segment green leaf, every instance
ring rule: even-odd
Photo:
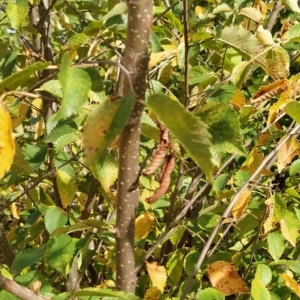
[[[82,231],[88,229],[92,227],[91,225],[84,224],[80,223],[76,223],[76,224],[63,227],[60,227],[56,229],[52,232],[51,237],[54,237],[58,235],[67,234],[78,231]]]
[[[48,242],[44,257],[45,261],[49,266],[57,271],[64,276],[68,275],[69,268],[69,264],[73,257],[75,249],[75,244],[70,236],[66,235],[60,235],[53,238]]]
[[[60,70],[58,74],[58,78],[62,88],[63,94],[62,104],[58,113],[56,116],[55,120],[64,119],[71,116],[74,113],[84,104],[87,99],[88,92],[91,88],[91,81],[88,73],[81,69],[71,66],[72,61],[68,52],[63,56]]]
[[[148,105],[155,113],[165,125],[169,128],[172,133],[178,140],[190,156],[203,171],[210,181],[212,181],[212,176],[213,166],[211,156],[211,137],[207,125],[198,118],[189,112],[177,102],[164,95],[151,95],[148,99]]]
[[[243,28],[239,27],[225,27],[221,32],[220,36],[218,40],[232,47],[236,50],[247,60],[249,60],[256,57],[255,62],[260,62],[260,65],[264,65],[264,61],[262,56],[257,56],[263,52],[263,48],[261,44],[254,35],[247,30]]]
[[[11,271],[13,276],[14,276],[18,274],[24,269],[34,264],[38,263],[41,259],[44,253],[44,249],[45,249],[44,245],[43,245],[38,248],[26,249],[21,251],[15,258],[12,264]]]
[[[287,104],[285,108],[286,113],[296,122],[299,124],[300,124],[300,103],[296,102],[297,101],[292,101]]]
[[[29,4],[27,0],[9,0],[6,7],[6,13],[9,20],[12,28],[19,30],[21,27],[25,22],[27,18],[29,10]]]
[[[282,2],[286,7],[295,12],[300,13],[300,9],[298,5],[298,1],[296,0],[282,0]]]
[[[21,299],[13,295],[7,291],[6,290],[2,290],[1,292],[0,290],[0,299],[11,300],[19,300]]]
[[[207,288],[205,289],[200,291],[197,295],[197,300],[224,300],[225,298],[225,297],[222,293],[218,291],[213,288]]]
[[[268,285],[271,282],[272,278],[272,273],[271,269],[267,265],[261,264],[260,263],[257,267],[255,275],[255,277],[259,279],[264,285]]]
[[[98,179],[106,193],[110,193],[112,185],[113,185],[116,180],[118,176],[118,165],[116,161],[112,155],[106,152],[104,152],[102,156],[100,158],[94,170],[95,170],[95,177]]]
[[[45,69],[49,64],[50,63],[37,62],[28,66],[24,69],[21,71],[17,72],[6,78],[0,82],[0,93],[4,90],[13,90],[25,83],[31,75],[38,71]]]
[[[47,230],[50,234],[56,229],[62,227],[67,223],[68,219],[66,215],[60,210],[56,207],[53,207],[48,209],[45,215],[44,222],[45,222],[45,226]]]
[[[300,159],[298,159],[294,161],[291,165],[289,171],[290,176],[292,176],[296,174],[300,174]]]
[[[212,103],[208,103],[203,106],[196,112],[196,116],[199,116],[208,126],[208,130],[212,136],[213,149],[218,152],[229,153],[241,155],[246,155],[242,145],[240,125],[236,112],[227,105],[226,104]]]
[[[102,19],[104,22],[108,20],[109,19],[114,16],[123,14],[127,12],[127,7],[126,3],[122,2],[121,2],[117,4],[104,16],[103,15],[103,19]]]
[[[278,261],[272,262],[268,265],[270,266],[274,266],[281,265],[288,269],[290,269],[294,272],[298,274],[300,274],[300,261],[298,260],[280,260]]]
[[[121,300],[140,300],[140,298],[131,293],[126,292],[122,291],[115,291],[110,289],[102,288],[84,288],[83,290],[77,291],[73,293],[73,296],[77,297],[90,296],[107,297],[111,297],[111,299]]]
[[[169,277],[174,285],[178,284],[182,276],[184,254],[183,250],[177,250],[170,256],[166,265],[166,269]]]
[[[295,214],[287,210],[284,216],[285,217],[280,220],[280,225],[282,234],[287,241],[291,243],[294,247],[296,247],[296,243],[298,236],[299,238],[300,223]]]
[[[268,235],[267,237],[268,251],[274,260],[279,260],[284,251],[285,247],[284,246],[284,240],[283,235],[277,232],[273,232],[269,234]]]
[[[113,101],[109,100],[98,105],[88,117],[82,136],[83,138],[83,147],[86,155],[85,159],[87,165],[96,177],[98,168],[101,168],[101,157],[103,152],[116,138],[120,134],[127,122],[131,113],[134,103],[134,95],[130,93],[122,99],[115,100]]]
[[[71,36],[67,43],[70,49],[75,49],[86,43],[88,41],[88,37],[83,33],[79,33],[77,34],[73,34],[75,35]]]
[[[41,91],[39,90],[45,91],[49,93],[58,98],[62,98],[63,96],[62,90],[61,87],[59,80],[51,80],[46,82],[39,88],[35,90],[37,91]]]
[[[263,300],[261,299],[267,300],[271,300],[271,298],[269,292],[261,280],[257,277],[256,276],[252,282],[251,289],[251,295],[254,300]]]
[[[197,251],[194,250],[187,254],[184,260],[184,266],[185,272],[189,275],[191,275],[197,262],[199,258],[200,254],[198,251]]]
[[[15,143],[16,151],[15,149],[15,154],[12,167],[11,168],[12,171],[21,174],[19,173],[23,173],[27,175],[33,174],[35,173],[28,162],[28,161],[25,160],[23,153],[18,143]]]
[[[278,222],[285,216],[287,209],[285,201],[282,198],[279,194],[275,194],[270,198],[267,200],[274,205],[274,210],[272,218],[273,223],[274,222]]]
[[[300,40],[300,24],[297,24],[293,25],[286,33],[285,31],[284,38],[285,38],[289,40],[291,43],[291,41],[295,42],[299,42]]]
[[[37,169],[44,163],[47,152],[47,148],[48,149],[46,145],[41,143],[38,143],[34,145],[27,144],[23,152],[25,160],[29,163],[30,167],[35,170]]]
[[[178,226],[173,229],[175,229],[174,232],[170,238],[170,242],[174,245],[173,246],[177,247],[178,243],[180,242],[183,235],[185,231],[185,228],[181,226]]]

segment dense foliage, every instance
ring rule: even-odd
[[[300,299],[299,231],[300,227],[300,154],[298,136],[300,132],[299,73],[300,8],[295,0],[282,1],[174,1],[153,1],[153,14],[147,9],[142,9],[143,1],[90,0],[50,1],[7,0],[0,5],[0,91],[1,95],[0,116],[0,218],[0,299],[55,299],[162,299],[252,299],[256,300]],[[135,229],[130,225],[124,230],[134,234],[134,244],[127,249],[134,256],[135,262],[125,261],[121,253],[127,242],[122,243],[122,209],[126,218],[128,212],[135,212]],[[141,67],[147,76],[146,91],[143,84],[140,67],[147,58],[141,51],[144,43],[149,51],[149,68]],[[127,264],[135,268],[136,282],[128,278],[123,266]],[[12,296],[8,282],[30,296]],[[127,198],[139,191],[139,203],[127,205]],[[124,136],[124,132],[140,134],[140,143]],[[135,28],[133,20],[142,20],[143,27]],[[138,32],[150,33],[150,43]],[[136,4],[143,13],[131,14]],[[133,143],[139,152],[126,151]],[[133,159],[140,163],[137,171]],[[129,186],[124,194],[124,184]]]

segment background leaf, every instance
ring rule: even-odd
[[[164,124],[165,124],[178,140],[198,166],[202,169],[208,178],[212,181],[212,168],[213,168],[210,149],[211,149],[211,135],[209,134],[207,125],[199,119],[187,111],[177,102],[164,95],[151,95],[148,99],[147,105],[151,108]]]

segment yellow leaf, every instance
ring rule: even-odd
[[[259,42],[265,46],[272,45],[274,44],[273,38],[271,32],[269,30],[265,29],[264,29],[262,25],[259,25],[256,32],[256,37],[259,41]]]
[[[153,226],[154,222],[154,217],[153,213],[149,212],[146,212],[138,217],[135,222],[135,239],[143,239],[147,237],[151,230]]]
[[[299,155],[299,150],[298,143],[295,137],[293,136],[279,149],[278,153],[278,157],[277,162],[278,171],[280,174],[282,170],[292,161],[295,156]]]
[[[151,53],[150,57],[149,68],[151,68],[157,65],[161,62],[165,60],[173,58],[178,52],[177,47],[174,45],[163,45],[164,51],[160,52]]]
[[[144,296],[144,300],[159,300],[159,296],[160,296],[162,292],[156,287],[152,287],[148,289],[147,290]]]
[[[13,160],[15,153],[15,144],[13,139],[11,123],[11,119],[9,114],[4,107],[0,104],[0,162],[1,160],[0,169],[0,179],[4,177],[5,173],[5,172],[9,170],[13,162]]]
[[[45,124],[43,118],[41,117],[40,119],[34,126],[35,137],[34,138],[35,140],[44,134],[45,128]],[[33,111],[33,115],[36,119],[40,114],[40,112],[39,112],[42,108],[43,105],[42,98],[37,98],[32,101]]]
[[[65,208],[70,205],[73,199],[76,192],[76,186],[74,182],[74,179],[67,173],[61,170],[57,170],[57,184],[58,190],[62,203],[63,207]]]
[[[243,214],[251,198],[251,192],[249,189],[245,189],[240,196],[234,206],[232,210],[232,214],[235,221],[239,219]]]
[[[16,219],[20,219],[20,218],[17,206],[15,202],[13,203],[12,203],[10,207],[12,216]]]
[[[249,171],[252,175],[261,164],[264,159],[264,157],[262,153],[260,153],[256,147],[254,147],[249,155],[249,157],[247,160],[243,165],[242,169],[245,170],[249,170]],[[262,175],[268,175],[272,174],[271,171],[267,170],[268,169],[264,169],[259,173]]]
[[[246,100],[242,92],[238,89],[236,89],[234,94],[231,100],[230,101],[230,102],[234,107],[235,108],[238,110],[239,110],[245,105],[246,101]]]
[[[150,263],[146,262],[146,264],[147,270],[151,280],[153,287],[157,287],[162,293],[166,285],[167,275],[166,269],[162,266],[157,266],[159,265],[155,262]]]
[[[19,107],[19,116],[15,118],[12,118],[12,127],[13,129],[17,127],[21,124],[25,117],[28,111],[29,107],[27,104],[21,103]]]
[[[240,276],[238,275],[233,266],[233,265],[225,261],[216,261],[207,268],[208,276],[211,283],[213,287],[225,295],[228,295],[248,292],[249,290],[247,286]]]
[[[202,19],[207,15],[207,11],[204,7],[200,6],[196,6],[195,9],[195,14],[199,17],[197,18]]]
[[[286,273],[282,273],[278,275],[284,280],[285,285],[291,289],[299,298],[300,296],[300,287],[296,281],[291,277],[287,274]]]
[[[257,23],[261,23],[263,19],[263,17],[260,11],[253,7],[245,7],[240,10],[239,14],[241,14],[250,19],[256,22]]]

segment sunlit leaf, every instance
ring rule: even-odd
[[[286,105],[286,109],[285,109],[287,114],[295,121],[299,124],[300,124],[300,103],[296,102],[297,101],[292,101]]]
[[[299,285],[294,278],[290,277],[289,275],[285,273],[282,273],[278,275],[283,279],[286,286],[289,287],[300,299],[300,287]]]
[[[197,300],[224,300],[225,298],[224,294],[217,290],[213,288],[205,288],[207,289],[203,289],[198,293],[197,294]]]
[[[4,177],[5,173],[10,169],[13,162],[14,157],[15,153],[15,143],[13,138],[13,134],[11,124],[11,119],[9,114],[7,110],[0,103],[0,162],[1,160],[0,169],[0,179]]]
[[[9,0],[6,7],[6,13],[11,25],[11,27],[18,30],[25,22],[28,16],[29,8],[29,4],[27,0]]]
[[[56,175],[57,173],[57,186],[61,201],[64,208],[68,207],[71,203],[73,199],[77,189],[74,178],[73,178],[66,172],[62,170],[57,170]]]
[[[170,279],[174,285],[178,284],[181,278],[183,269],[184,252],[180,250],[178,250],[170,256],[166,265],[167,272]]]
[[[272,257],[275,261],[280,259],[280,258],[283,253],[285,248],[284,244],[284,240],[283,235],[277,232],[271,232],[267,237],[268,251]]]
[[[292,161],[294,157],[299,155],[299,146],[297,141],[295,137],[293,136],[291,136],[286,143],[283,144],[280,148],[278,152],[278,156],[277,163],[278,171],[280,174],[282,170]]]
[[[258,277],[255,277],[251,284],[251,295],[253,299],[254,300],[260,300],[262,299],[267,300],[271,300],[270,294],[268,290],[263,283]]]
[[[280,221],[280,226],[282,234],[287,241],[290,242],[291,245],[295,247],[296,245],[297,238],[299,237],[300,223],[295,214],[287,210],[284,216]]]
[[[76,113],[79,108],[84,104],[87,99],[88,92],[91,87],[91,81],[89,76],[87,72],[81,69],[71,66],[72,62],[71,58],[69,53],[65,53],[63,57],[59,73],[58,74],[58,78],[62,88],[63,93],[63,97],[60,109],[56,115],[55,119],[57,120],[64,119],[71,116],[72,114]]]
[[[234,220],[238,220],[243,214],[251,198],[251,192],[249,189],[245,189],[239,197],[234,206],[232,210],[232,212]]]
[[[154,223],[155,217],[152,212],[147,212],[143,214],[142,214],[136,219],[135,224],[135,239],[145,239],[148,235],[150,232],[152,228]]]
[[[44,220],[46,229],[50,234],[56,229],[60,227],[62,227],[67,223],[68,219],[68,217],[64,214],[63,214],[61,210],[60,211],[57,207],[53,207],[48,209],[45,215],[45,219]]]
[[[272,271],[270,267],[264,264],[259,264],[256,269],[255,277],[259,279],[264,285],[269,285],[272,280]]]
[[[167,275],[166,269],[162,266],[160,266],[155,262],[150,263],[146,262],[146,267],[152,283],[153,287],[157,287],[162,293],[166,285]]]
[[[260,11],[253,7],[243,7],[239,12],[239,14],[243,15],[248,18],[256,22],[257,23],[261,23],[263,19],[263,17]]]
[[[295,12],[300,13],[300,9],[298,5],[298,1],[296,0],[282,0],[282,3],[288,8]]]
[[[210,135],[207,125],[197,117],[187,111],[177,102],[164,95],[151,95],[148,99],[148,105],[175,136],[191,157],[195,162],[204,172],[209,179],[212,180],[212,166],[210,148],[211,148]]]
[[[241,91],[242,90],[236,89],[234,95],[230,101],[230,102],[234,107],[235,108],[238,110],[239,110],[245,105],[246,101],[245,97]]]
[[[103,152],[117,137],[123,129],[129,117],[133,107],[134,102],[134,98],[133,94],[129,94],[123,98],[125,99],[120,99],[112,101],[110,100],[98,105],[88,117],[84,129],[82,136],[83,138],[83,146],[86,156],[85,160],[87,165],[96,176],[97,172],[96,169]]]
[[[84,297],[84,296],[89,297],[93,296],[98,297],[104,297],[107,299],[112,299],[119,300],[117,299],[128,300],[141,300],[140,298],[131,293],[130,293],[123,291],[116,291],[111,289],[105,288],[83,288],[82,290],[76,291],[71,295],[75,296]]]
[[[225,295],[228,295],[248,292],[249,290],[247,286],[240,276],[238,275],[233,266],[233,265],[225,261],[216,261],[207,268],[209,279],[213,287]]]

